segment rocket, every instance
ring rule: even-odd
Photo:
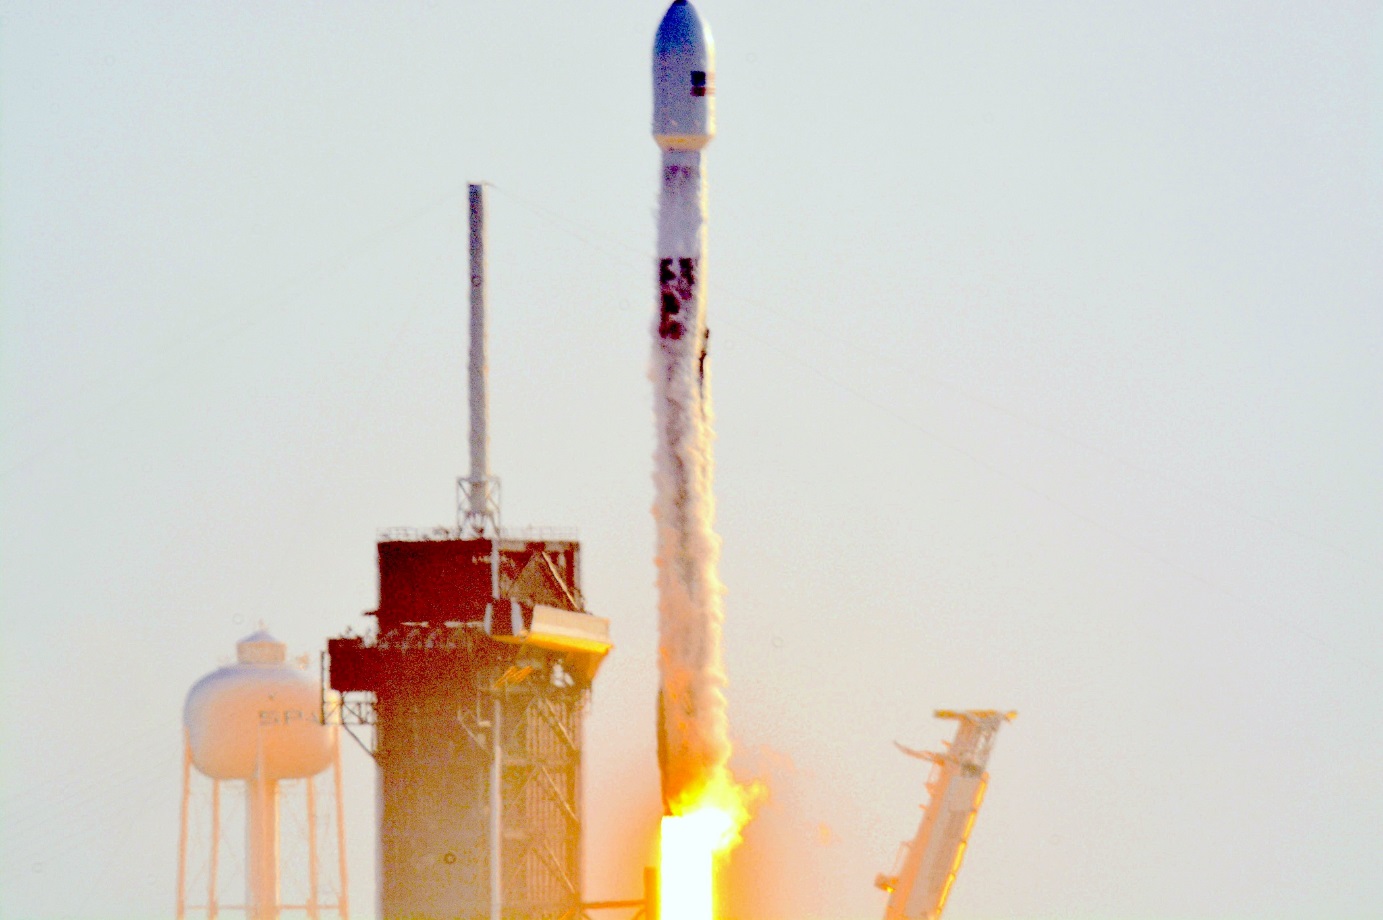
[[[725,777],[730,748],[721,639],[723,590],[718,575],[720,541],[713,528],[714,508],[711,414],[706,362],[707,344],[705,270],[707,199],[702,157],[715,132],[714,52],[710,31],[691,2],[675,0],[658,25],[653,48],[653,137],[661,152],[656,275],[658,305],[652,329],[654,402],[657,431],[654,516],[657,526],[659,633],[658,755],[665,812],[671,814]]]

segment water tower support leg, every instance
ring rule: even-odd
[[[248,878],[249,909],[246,920],[279,920],[279,808],[277,780],[266,778],[261,768],[257,777],[246,780],[247,793],[246,802],[247,834],[246,859]]]
[[[334,784],[338,866],[338,910],[341,920],[349,920],[348,881],[343,804],[343,791],[339,735],[333,749],[333,776]]]
[[[185,920],[186,910],[186,870],[190,788],[191,754],[190,747],[185,734],[184,739],[183,780],[180,813],[180,825],[177,879],[176,920]]]
[[[306,909],[309,920],[319,920],[318,899],[319,866],[317,840],[317,817],[314,776],[305,778],[306,788],[306,806],[307,812],[309,893]]]
[[[207,920],[216,920],[218,913],[217,886],[220,837],[220,781],[212,778],[211,835],[211,847],[209,867],[207,910]]]

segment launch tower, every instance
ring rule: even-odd
[[[471,185],[471,477],[459,481],[458,526],[427,531],[383,531],[378,542],[379,602],[372,636],[345,635],[328,641],[327,670],[330,687],[342,694],[343,722],[374,726],[372,751],[379,769],[379,871],[381,916],[387,920],[538,920],[579,913],[582,897],[580,784],[583,710],[592,680],[609,647],[608,621],[586,612],[580,586],[579,543],[569,534],[535,531],[513,534],[500,528],[497,481],[488,474],[483,189]]]

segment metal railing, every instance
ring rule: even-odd
[[[464,538],[462,528],[438,526],[431,528],[405,527],[380,528],[376,534],[378,542],[418,542],[459,540]],[[577,527],[559,526],[530,526],[519,527],[501,527],[500,539],[519,542],[576,541],[580,538]]]

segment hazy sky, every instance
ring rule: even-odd
[[[773,790],[731,867],[732,903],[740,920],[871,920],[885,900],[870,884],[914,830],[926,770],[891,746],[935,747],[953,728],[930,717],[935,707],[1014,707],[948,919],[1376,918],[1383,882],[1383,5],[1345,2],[747,4],[702,0],[718,47],[719,136],[709,149],[711,362],[718,420],[717,479],[737,768]],[[0,740],[0,917],[41,920],[170,916],[174,898],[182,698],[261,619],[296,652],[312,653],[376,604],[375,529],[452,523],[453,479],[465,471],[465,182],[491,183],[493,457],[508,523],[578,526],[589,606],[612,620],[617,647],[598,680],[587,726],[587,895],[634,897],[658,807],[653,735],[655,618],[648,365],[658,153],[649,136],[649,53],[662,2],[0,4],[0,591],[5,725]],[[373,914],[373,765],[346,751],[356,916]]]

